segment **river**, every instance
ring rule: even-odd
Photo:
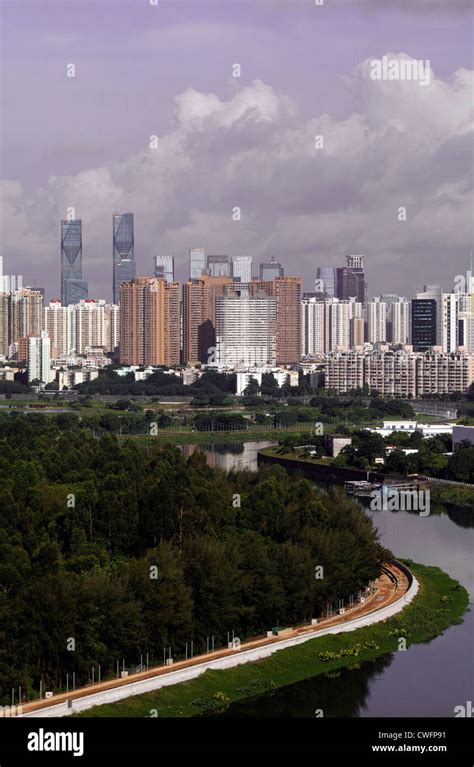
[[[358,670],[344,670],[334,677],[317,677],[278,690],[271,694],[233,704],[220,716],[243,717],[315,717],[316,710],[322,710],[325,717],[433,717],[454,716],[454,707],[474,700],[473,648],[474,644],[474,521],[473,515],[449,513],[423,516],[408,512],[374,511],[365,509],[378,529],[382,543],[398,556],[429,565],[437,565],[462,584],[469,591],[471,607],[462,624],[450,627],[443,635],[427,643],[414,645],[407,650],[381,656],[373,663],[363,663]],[[209,463],[227,470],[245,468],[257,471],[257,451],[271,443],[265,441],[229,444],[214,444],[202,447]],[[187,457],[198,447],[194,445],[187,445],[182,448]]]

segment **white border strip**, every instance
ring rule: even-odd
[[[23,714],[23,718],[61,717],[89,709],[95,706],[110,703],[196,678],[208,669],[224,669],[255,661],[270,656],[279,650],[298,645],[321,636],[347,632],[382,621],[400,612],[414,599],[419,589],[419,583],[412,574],[412,582],[407,592],[395,602],[365,615],[335,626],[308,632],[300,636],[288,638],[263,646],[237,652],[233,655],[209,661],[162,675],[120,686],[116,688],[74,699],[70,709],[67,701]]]

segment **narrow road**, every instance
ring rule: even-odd
[[[104,703],[119,700],[165,686],[194,678],[209,668],[226,668],[268,656],[279,649],[298,644],[323,635],[348,631],[383,620],[402,610],[418,591],[418,583],[414,577],[410,586],[407,575],[397,563],[389,563],[382,568],[382,573],[375,583],[373,593],[360,603],[340,614],[318,621],[317,625],[307,625],[283,630],[271,638],[260,636],[241,644],[238,649],[220,649],[169,665],[134,674],[122,679],[114,679],[86,686],[67,693],[60,693],[51,698],[33,701],[22,705],[22,717],[63,716]]]

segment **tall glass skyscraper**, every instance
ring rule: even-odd
[[[167,256],[155,256],[155,278],[160,278],[165,279],[169,283],[174,283],[174,258],[171,254]]]
[[[317,280],[321,282],[317,284],[321,289],[316,292],[325,292],[327,296],[332,298],[335,297],[336,289],[336,271],[334,267],[322,266],[324,267],[318,267],[317,272]]]
[[[284,270],[281,264],[275,261],[275,257],[272,257],[270,263],[261,263],[259,267],[259,272],[260,280],[265,281],[271,281],[276,278],[284,276]]]
[[[66,306],[70,304],[78,304],[80,300],[88,297],[88,287],[87,282],[82,279],[82,219],[61,220],[61,303]]]
[[[189,275],[190,279],[197,279],[206,273],[206,253],[204,249],[200,248],[194,248],[189,251],[189,256],[190,270]]]
[[[120,300],[120,286],[122,282],[129,282],[136,276],[136,264],[134,258],[134,213],[113,214],[113,298],[114,304],[119,304]]]

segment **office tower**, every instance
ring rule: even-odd
[[[225,255],[209,255],[207,259],[207,272],[210,277],[231,277],[231,265],[229,256]]]
[[[436,345],[443,347],[443,311],[442,300],[443,292],[441,287],[437,285],[425,285],[423,292],[416,292],[416,299],[434,300],[436,304]]]
[[[437,329],[438,325],[437,318],[437,302],[435,298],[418,298],[411,301],[411,343],[415,352],[421,352],[426,351],[437,345]]]
[[[276,366],[276,300],[263,293],[251,296],[246,288],[240,292],[230,291],[217,298],[216,303],[216,364],[229,368],[241,367]]]
[[[379,298],[374,298],[373,300],[367,303],[367,338],[369,343],[385,343],[386,339],[387,308],[387,304]]]
[[[363,346],[364,342],[365,328],[365,322],[363,317],[352,317],[350,321],[350,347],[352,348],[356,347]]]
[[[286,365],[299,364],[301,357],[301,303],[302,285],[300,277],[278,277],[271,282],[271,294],[276,300],[277,322],[277,363]]]
[[[242,283],[249,283],[252,279],[252,256],[239,256],[232,258],[232,275],[233,279]]]
[[[178,365],[180,361],[179,294],[179,283],[168,283],[161,279],[146,277],[140,277],[121,284],[120,317],[120,361],[125,364],[140,365],[158,365],[171,366]]]
[[[275,257],[272,257],[270,262],[266,263],[261,263],[259,267],[259,276],[261,281],[271,281],[279,277],[284,277],[284,270],[281,264],[275,261]]]
[[[318,267],[316,284],[318,287],[316,292],[323,292],[330,298],[335,297],[336,293],[336,269],[332,267]]]
[[[215,333],[216,311],[216,300],[223,295],[225,286],[234,286],[232,279],[225,277],[215,278],[203,275],[200,279],[191,280],[183,285],[183,362],[187,364],[194,364],[198,362],[211,365],[215,360],[216,337]]]
[[[82,279],[82,219],[61,220],[61,304],[67,305],[76,303],[83,298],[86,298],[88,294],[88,287],[87,282]]]
[[[325,343],[325,339],[326,315],[328,310],[326,302],[319,300],[315,297],[307,297],[303,296],[302,303],[302,356],[315,356],[323,354],[326,350]]]
[[[171,254],[167,256],[155,256],[155,269],[154,274],[155,278],[165,279],[169,283],[175,283],[174,275],[175,271],[174,258]]]
[[[42,331],[39,337],[30,336],[28,339],[28,353],[27,358],[28,382],[37,381],[44,385],[50,384],[51,378],[51,359],[50,340],[46,331]]]
[[[346,258],[346,267],[341,267],[336,269],[336,294],[339,299],[346,300],[354,298],[359,302],[363,304],[367,301],[367,285],[364,270],[364,256],[360,255],[348,255]]]
[[[194,248],[189,251],[189,261],[190,265],[189,274],[189,280],[197,279],[206,274],[207,269],[206,266],[206,253],[204,249],[200,248]]]
[[[5,275],[3,271],[3,258],[4,257],[0,256],[0,292],[12,292],[16,290],[21,290],[23,286],[23,280],[22,275]]]
[[[120,298],[120,287],[122,282],[129,282],[135,277],[136,271],[136,265],[134,257],[134,213],[113,214],[113,304],[119,304]]]

